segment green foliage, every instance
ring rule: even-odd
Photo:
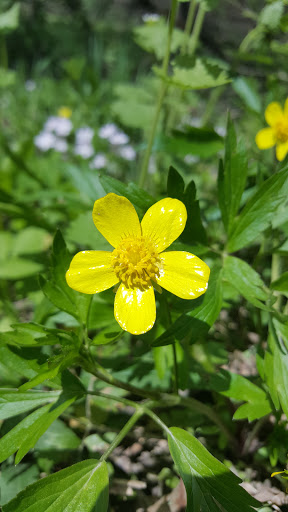
[[[43,479],[29,486],[3,508],[3,512],[23,512],[29,509],[32,511],[45,512],[56,506],[58,512],[64,512],[69,507],[70,512],[92,512],[96,510],[100,512],[106,512],[108,508],[108,473],[106,463],[91,459],[80,462]]]
[[[8,10],[1,13],[0,14],[0,34],[6,34],[10,32],[15,30],[18,26],[19,25],[20,3],[16,2],[15,2]]]
[[[171,454],[180,474],[185,486],[187,494],[187,509],[196,512],[248,512],[252,512],[253,508],[259,506],[258,502],[238,485],[242,481],[225,466],[212,456],[200,442],[190,434],[179,428],[174,427],[169,430],[168,442]]]
[[[287,168],[265,180],[256,192],[245,205],[238,218],[236,218],[232,225],[230,238],[228,242],[227,248],[230,252],[234,252],[248,245],[257,240],[262,232],[269,227],[274,215],[284,198],[284,190],[287,185]]]
[[[242,195],[244,191],[246,183],[247,169],[248,166],[246,152],[244,145],[237,140],[234,126],[229,117],[228,116],[227,127],[227,135],[225,143],[225,154],[224,161],[220,160],[218,178],[218,195],[223,224],[227,233],[230,234],[234,220],[239,208]]]
[[[154,53],[158,61],[164,58],[165,52],[165,47],[167,43],[168,32],[168,28],[164,19],[160,17],[160,19],[154,22],[150,23],[145,23],[144,25],[134,28],[134,36],[136,43],[148,52]],[[182,31],[178,29],[174,29],[172,37],[171,48],[172,52],[175,52],[181,45],[183,41],[184,36]]]

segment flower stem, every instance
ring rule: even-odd
[[[106,461],[109,456],[114,450],[121,442],[141,416],[144,414],[144,411],[140,406],[133,415],[128,421],[115,438],[114,440],[104,454],[100,457],[100,462],[105,461]]]
[[[190,0],[190,3],[187,17],[184,30],[185,37],[181,49],[181,54],[183,54],[187,51],[188,47],[190,34],[191,32],[194,19],[195,12],[197,4],[196,0]]]
[[[200,34],[204,20],[206,9],[203,3],[202,2],[199,6],[194,25],[189,44],[188,49],[188,55],[193,56],[195,52],[198,42]]]
[[[160,88],[153,120],[151,129],[148,140],[147,146],[144,157],[141,169],[139,180],[139,186],[143,188],[147,176],[149,163],[151,155],[156,132],[158,124],[162,106],[166,93],[168,86],[164,81],[167,74],[170,56],[172,36],[177,12],[177,7],[178,3],[177,0],[172,0],[171,9],[169,20],[169,25],[166,49],[165,54],[163,61],[162,68],[163,80]]]

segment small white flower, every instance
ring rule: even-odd
[[[128,143],[130,139],[129,139],[128,135],[123,132],[120,131],[109,137],[109,142],[113,145],[123,145]]]
[[[44,131],[38,134],[38,135],[34,137],[34,143],[37,148],[42,151],[47,151],[50,149],[54,148],[56,138],[54,134]]]
[[[105,139],[109,139],[119,131],[117,126],[115,124],[111,123],[107,123],[100,128],[98,132],[99,137]]]
[[[47,120],[44,126],[44,130],[48,131],[49,132],[54,132],[56,135],[64,137],[69,135],[71,132],[73,128],[73,124],[72,124],[71,120],[63,117],[55,116],[50,116]]]
[[[119,148],[118,154],[123,158],[127,160],[131,161],[135,160],[136,156],[136,152],[132,146],[126,146]]]
[[[98,153],[100,154],[95,155],[94,159],[91,161],[90,166],[91,169],[101,169],[107,166],[108,161],[106,156],[102,153]]]
[[[158,21],[160,19],[160,15],[159,15],[155,13],[147,13],[142,15],[142,20],[146,23],[153,22],[153,23]]]
[[[68,144],[66,140],[61,138],[56,138],[54,145],[54,149],[59,152],[63,153],[67,152],[68,148]]]
[[[25,83],[25,89],[30,92],[32,91],[36,88],[36,84],[35,81],[28,79]]]
[[[194,155],[188,154],[184,157],[184,162],[189,165],[191,165],[198,162],[199,161],[199,157]]]
[[[215,129],[215,131],[219,136],[224,137],[226,136],[226,133],[227,131],[225,126],[216,126]]]
[[[92,140],[94,135],[94,131],[91,127],[87,126],[86,126],[79,128],[76,132],[75,136],[76,138],[76,144],[79,145],[84,144],[91,143]]]
[[[85,159],[87,159],[91,157],[94,153],[94,149],[92,145],[90,144],[76,144],[74,149],[74,153],[77,155],[81,156]]]

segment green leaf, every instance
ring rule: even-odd
[[[81,439],[75,434],[73,430],[66,425],[62,420],[56,419],[45,433],[44,433],[35,446],[35,450],[41,453],[41,456],[45,456],[45,452],[49,456],[53,453],[53,458],[55,461],[55,454],[59,462],[63,460],[63,452],[77,449],[81,443]],[[57,457],[58,453],[59,457]]]
[[[171,166],[169,169],[167,187],[167,195],[170,197],[177,198],[185,204],[187,212],[187,220],[185,228],[181,236],[181,242],[189,244],[201,243],[203,244],[207,243],[206,233],[202,223],[199,202],[196,198],[196,187],[193,179],[184,190],[184,181],[176,169]]]
[[[173,459],[183,480],[186,489],[187,497],[187,511],[200,512],[253,512],[253,507],[258,507],[260,504],[253,498],[240,486],[241,480],[224,465],[210,454],[200,441],[187,432],[179,428],[174,427],[168,430],[168,436],[169,448]]]
[[[284,5],[283,0],[279,0],[265,6],[262,10],[259,15],[258,22],[260,25],[264,25],[267,29],[273,30],[277,29],[280,23],[282,16],[284,12]]]
[[[65,311],[83,323],[86,323],[90,302],[92,298],[91,295],[79,293],[71,289],[66,282],[65,275],[69,267],[72,257],[67,250],[65,242],[59,230],[57,231],[53,243],[53,248],[51,258],[50,279],[46,281],[44,277],[40,276],[40,284],[43,291],[47,298],[58,308]]]
[[[234,414],[233,419],[248,419],[248,421],[253,421],[264,416],[272,411],[270,400],[264,390],[263,390],[248,379],[241,375],[221,369],[218,372],[209,376],[209,389],[216,391],[225,396],[238,401],[245,401],[245,404],[240,405]]]
[[[209,158],[223,148],[223,139],[213,130],[206,128],[199,128],[186,126],[184,130],[173,130],[171,137],[161,136],[158,143],[157,148],[158,151],[168,152],[179,157],[184,157],[187,155],[196,155],[202,158]]]
[[[51,401],[55,402],[59,396],[60,392],[58,391],[38,391],[22,392],[15,389],[0,389],[0,420],[3,420],[31,410],[43,404]]]
[[[79,396],[67,392],[63,392],[54,403],[46,405],[35,411],[21,421],[0,440],[0,461],[2,462],[18,450],[15,460],[15,464],[18,464],[27,453],[36,443],[41,436],[46,431],[56,418],[66,410]]]
[[[218,177],[218,196],[222,219],[226,232],[230,234],[232,226],[240,205],[241,198],[245,188],[247,172],[248,167],[245,146],[237,140],[234,126],[228,115],[227,128],[227,135],[225,141],[225,151],[224,162],[220,161]]]
[[[99,462],[96,460],[90,459],[76,464],[47,477],[29,486],[14,499],[2,508],[4,512],[47,512],[77,512],[107,512],[108,506],[108,486],[109,480],[107,466],[105,462]]]
[[[2,35],[10,32],[14,30],[18,27],[19,23],[20,5],[20,3],[16,2],[11,7],[11,8],[6,11],[1,13],[0,16],[0,34]]]
[[[155,203],[155,199],[150,195],[132,182],[129,182],[127,185],[120,181],[114,178],[104,175],[100,176],[100,182],[107,193],[112,192],[124,196],[132,202],[138,213],[146,212],[147,209]]]
[[[15,71],[3,68],[0,67],[0,88],[7,88],[13,85],[16,81],[16,79],[17,75]],[[14,205],[12,205],[11,208],[13,209]],[[16,210],[17,212],[17,208],[16,206]]]
[[[250,265],[243,260],[232,256],[227,256],[224,261],[224,277],[231,285],[237,289],[239,293],[255,306],[261,309],[269,310],[272,309],[264,305],[262,301],[267,301],[270,296],[265,289],[265,285],[260,276]]]
[[[146,23],[143,25],[134,28],[134,38],[136,43],[147,52],[154,53],[157,59],[160,60],[164,57],[166,49],[168,34],[168,27],[165,20],[162,18],[158,18],[160,19],[152,23]],[[184,32],[178,29],[173,30],[171,45],[171,52],[173,53],[181,46],[184,36]]]
[[[269,389],[270,394],[276,409],[281,407],[287,418],[288,418],[288,396],[287,392],[288,386],[288,349],[277,335],[272,323],[270,323],[270,327],[268,341],[269,350],[265,352],[264,366],[265,376],[265,382]]]
[[[115,86],[113,91],[116,98],[111,105],[111,109],[114,116],[118,118],[121,123],[126,126],[133,129],[138,128],[142,130],[149,130],[152,122],[155,109],[155,96],[159,87],[158,80],[154,79],[155,80],[147,79],[141,88],[139,85],[123,84],[118,84]]]
[[[114,331],[111,330],[111,326],[108,327],[100,331],[93,339],[93,344],[98,345],[104,345],[118,341],[125,333],[118,325],[118,329],[117,330],[117,326]]]
[[[270,177],[260,186],[258,190],[247,203],[238,217],[232,225],[230,238],[227,247],[229,252],[233,252],[243,248],[251,243],[255,242],[261,233],[268,227],[272,220],[274,214],[283,200],[283,189],[287,184],[288,168],[285,169]]]
[[[9,466],[1,468],[1,505],[3,506],[18,494],[23,489],[29,485],[35,482],[39,477],[39,470],[36,464],[32,465],[29,463],[24,464],[20,464],[17,466]]]
[[[186,90],[194,90],[210,88],[226,84],[231,82],[226,73],[226,71],[217,67],[206,64],[200,59],[198,58],[192,68],[182,67],[175,65],[173,67],[173,74],[170,76],[163,75],[163,70],[154,66],[153,69],[154,73],[170,85]]]
[[[262,105],[261,98],[256,88],[256,83],[250,79],[250,80],[244,77],[238,76],[233,82],[232,86],[235,91],[243,101],[250,110],[259,114],[262,112]]]
[[[222,269],[220,264],[215,264],[211,271],[208,288],[205,294],[197,299],[191,301],[191,311],[180,316],[171,327],[170,327],[151,344],[152,347],[161,346],[173,343],[173,337],[179,340],[183,339],[185,336],[192,343],[205,336],[216,320],[217,319],[222,307]]]
[[[40,253],[44,251],[51,245],[52,239],[51,235],[47,231],[36,227],[30,226],[18,232],[14,240],[12,251],[14,255],[35,254]]]
[[[92,210],[81,214],[69,224],[65,237],[67,241],[71,241],[85,248],[100,250],[113,250],[111,246],[107,241],[96,228],[93,222],[92,215]]]
[[[1,263],[0,270],[0,279],[8,279],[15,280],[32,276],[38,273],[43,270],[43,266],[40,264],[31,260],[26,259],[18,257],[13,257],[8,260]]]
[[[284,272],[279,278],[271,283],[271,287],[272,289],[283,293],[286,295],[288,295],[288,272]]]

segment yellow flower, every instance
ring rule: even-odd
[[[278,102],[273,102],[268,105],[265,111],[265,118],[270,128],[264,128],[257,133],[255,140],[259,149],[268,149],[275,145],[276,145],[276,156],[279,162],[283,160],[288,152],[288,99],[287,97],[284,107],[284,111]]]
[[[59,117],[70,118],[72,114],[72,110],[68,107],[64,106],[62,106],[58,111],[57,113]]]
[[[187,252],[177,251],[163,252],[182,232],[186,224],[187,214],[185,205],[177,199],[167,198],[161,200],[148,209],[140,224],[136,210],[127,198],[110,193],[95,202],[93,210],[93,220],[96,227],[114,248],[113,252],[103,251],[82,251],[75,255],[66,274],[67,283],[72,288],[83,293],[92,294],[100,292],[120,283],[116,292],[114,308],[115,317],[122,329],[134,334],[145,333],[153,327],[156,316],[156,309],[153,282],[184,299],[195,299],[207,290],[210,269],[201,259]]]

